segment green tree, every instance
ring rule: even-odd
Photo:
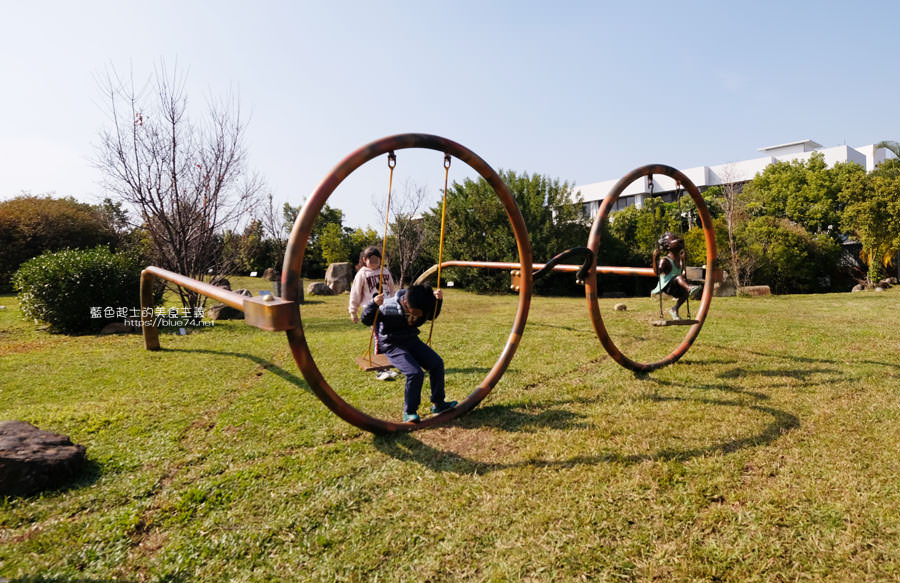
[[[823,154],[815,152],[805,161],[777,162],[768,166],[745,186],[744,193],[747,200],[747,208],[752,216],[784,217],[802,226],[810,233],[831,232],[836,236],[835,228],[840,224],[840,193],[844,186],[865,174],[865,168],[853,162],[839,163],[830,169],[826,166]]]
[[[477,261],[518,261],[518,253],[515,239],[504,208],[490,184],[483,179],[474,180],[466,179],[462,184],[453,182],[447,195],[447,219],[444,258]],[[536,262],[543,262],[569,247],[585,245],[590,224],[581,212],[581,201],[574,201],[571,184],[537,174],[501,171],[500,175],[509,188],[526,224]],[[462,285],[480,291],[501,291],[508,287],[508,274],[494,270],[474,269],[452,269],[453,278]],[[424,214],[426,233],[426,253],[433,261],[437,261],[441,214],[441,203]],[[569,274],[566,279],[573,283],[561,284],[552,280],[538,282],[536,289],[541,292],[558,291],[565,286],[574,287],[574,278]]]
[[[320,278],[324,276],[328,263],[324,255],[323,236],[328,233],[324,240],[331,246],[334,237],[334,227],[329,228],[329,224],[334,224],[340,232],[344,233],[342,210],[331,207],[326,203],[319,214],[313,226],[306,249],[303,265],[303,277],[314,278]],[[348,244],[347,255],[338,261],[350,261]]]
[[[23,262],[46,251],[55,251],[67,248],[85,248],[103,244],[114,244],[118,237],[99,208],[88,204],[78,202],[73,198],[53,198],[49,196],[23,195],[0,203],[0,288],[5,289],[10,286],[10,277]]]
[[[841,198],[844,208],[841,220],[842,228],[851,233],[861,242],[863,250],[863,257],[868,267],[868,275],[870,283],[880,281],[886,267],[890,264],[900,248],[900,160],[891,160],[881,163],[871,174],[850,180],[842,191]]]
[[[785,218],[764,216],[752,219],[741,233],[742,244],[753,256],[756,267],[754,283],[769,285],[774,293],[806,293],[828,290],[830,277],[834,275],[837,268],[840,246],[833,238],[824,233],[812,235],[801,226]]]
[[[322,251],[322,257],[325,265],[338,262],[347,262],[350,256],[350,247],[349,234],[344,232],[344,230],[339,223],[331,222],[325,225],[323,230],[319,237],[318,243]]]
[[[265,236],[262,220],[256,219],[252,219],[249,224],[245,228],[240,241],[239,266],[242,271],[249,272],[255,271],[261,274],[267,266],[270,255],[271,242]]]
[[[897,158],[900,158],[900,144],[896,141],[889,140],[885,140],[878,143],[875,147],[878,148],[883,148],[887,149],[893,153]]]
[[[381,238],[373,228],[369,227],[365,229],[357,228],[349,233],[349,245],[350,249],[349,254],[350,260],[356,265],[361,254],[364,249],[369,246],[375,246],[380,248],[381,244]]]

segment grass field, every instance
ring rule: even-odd
[[[343,423],[311,394],[290,355],[284,336],[228,321],[186,336],[162,335],[160,352],[146,352],[137,335],[67,337],[48,334],[21,320],[13,296],[0,300],[0,419],[22,419],[86,445],[89,464],[80,482],[40,496],[0,499],[0,577],[32,581],[881,581],[900,580],[900,288],[884,292],[756,298],[717,298],[694,348],[676,365],[639,377],[613,363],[596,340],[583,299],[535,297],[519,351],[499,384],[477,410],[443,428],[379,438]],[[332,386],[352,404],[375,416],[400,418],[403,381],[379,382],[352,363],[366,349],[367,330],[347,319],[345,296],[310,299],[301,312],[315,359]],[[449,398],[467,396],[496,360],[512,325],[514,296],[478,296],[451,288],[433,342],[446,361]],[[654,308],[650,300],[626,300],[628,312],[613,312],[611,299],[602,307],[617,342],[628,355],[654,357],[671,350],[685,330],[648,327]]]

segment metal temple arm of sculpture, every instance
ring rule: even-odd
[[[299,327],[299,314],[296,302],[282,299],[269,295],[258,297],[249,297],[154,266],[149,266],[141,272],[140,290],[142,313],[153,308],[153,285],[156,278],[166,280],[216,300],[245,313],[245,323],[261,329],[271,331],[284,331]],[[151,319],[142,326],[145,349],[160,350],[158,330],[155,324],[155,319]]]

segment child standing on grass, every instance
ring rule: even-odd
[[[395,292],[395,286],[390,272],[382,267],[382,259],[380,250],[374,246],[369,246],[361,253],[356,275],[351,286],[348,309],[351,320],[356,324],[359,320],[358,314],[360,307],[371,301],[374,295],[379,294],[379,277],[382,278],[381,289],[387,297],[393,296]]]
[[[423,285],[414,285],[407,289],[398,291],[394,297],[386,298],[384,294],[379,294],[363,308],[362,323],[368,326],[375,324],[378,343],[381,350],[395,367],[406,376],[403,415],[403,422],[419,423],[420,418],[417,412],[421,399],[421,392],[424,381],[423,369],[429,372],[431,391],[432,413],[439,414],[456,407],[457,401],[446,402],[444,387],[444,363],[440,356],[419,338],[419,326],[438,316],[442,303],[442,292]]]
[[[658,241],[658,249],[654,251],[653,260],[657,268],[659,280],[657,286],[652,290],[651,295],[665,293],[676,298],[676,304],[668,313],[673,320],[680,320],[679,310],[682,304],[689,298],[696,299],[702,290],[702,286],[691,286],[684,277],[684,242],[682,238],[671,232],[665,232]],[[666,254],[661,257],[657,257],[660,250]]]

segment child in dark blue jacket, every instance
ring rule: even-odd
[[[383,294],[376,295],[363,309],[361,320],[364,325],[370,326],[375,323],[379,349],[406,378],[403,421],[415,423],[421,421],[417,412],[421,399],[421,391],[424,381],[423,369],[428,371],[431,385],[431,412],[438,414],[453,408],[458,402],[445,402],[444,379],[444,363],[440,356],[419,339],[419,326],[438,315],[442,304],[442,290],[433,291],[429,286],[415,285],[399,291],[393,297],[385,298]]]

